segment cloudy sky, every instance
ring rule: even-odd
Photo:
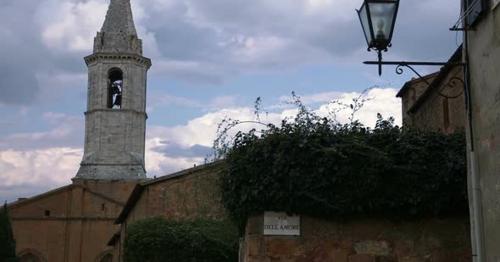
[[[393,68],[386,67],[382,77],[378,77],[376,67],[362,65],[362,61],[376,59],[375,53],[366,52],[366,45],[355,11],[361,4],[360,0],[132,0],[135,23],[144,44],[145,56],[152,58],[153,66],[149,73],[148,92],[147,169],[150,176],[160,176],[202,163],[212,144],[217,124],[225,117],[246,120],[253,118],[253,101],[262,96],[264,109],[270,113],[264,121],[277,121],[293,112],[286,102],[294,90],[311,109],[324,113],[330,100],[339,99],[347,102],[366,88],[376,87],[367,94],[371,99],[356,117],[372,126],[377,112],[400,119],[400,102],[394,96],[403,83],[414,76],[409,73],[396,75]],[[69,183],[78,168],[82,153],[87,76],[83,57],[91,53],[93,38],[102,25],[109,0],[0,0],[0,200],[12,200],[37,194]],[[457,47],[460,36],[448,30],[458,18],[459,0],[402,0],[392,46],[384,58],[394,60],[420,60],[445,61]],[[423,72],[431,72],[437,68],[418,68]]]

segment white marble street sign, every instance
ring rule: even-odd
[[[293,236],[300,236],[300,216],[290,216],[285,213],[277,212],[264,212],[264,222],[263,235],[272,235]]]

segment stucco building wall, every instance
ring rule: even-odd
[[[75,183],[35,197],[10,204],[9,208],[16,245],[17,253],[21,255],[31,253],[42,261],[57,262],[76,262],[101,261],[98,259],[112,250],[107,244],[112,235],[119,229],[114,223],[128,196],[136,183],[128,182],[88,181],[75,181]]]
[[[500,36],[500,6],[493,6],[493,1],[485,1],[488,3],[482,18],[473,25],[473,30],[467,31],[468,37],[467,46],[470,74],[471,109],[472,139],[473,146],[472,152],[469,156],[477,164],[468,166],[479,178],[479,194],[482,210],[480,210],[484,236],[482,241],[484,245],[485,261],[500,261],[500,168]],[[471,135],[469,131],[469,141],[471,141]]]

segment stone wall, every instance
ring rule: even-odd
[[[422,79],[414,79],[407,82],[399,92],[397,96],[402,98],[402,106],[403,122],[404,126],[413,127],[417,129],[431,131],[437,131],[447,133],[452,133],[458,131],[463,131],[466,122],[465,105],[463,78],[463,67],[448,65],[448,68],[443,68],[438,72],[426,76]],[[459,62],[461,48],[459,48],[451,58],[450,63],[454,63]]]
[[[427,82],[431,82],[435,79],[438,72],[424,76],[421,78],[414,78],[404,84],[404,85],[398,93],[396,97],[401,97],[402,101],[402,116],[404,125],[412,125],[412,118],[408,113],[410,109],[417,101],[427,89],[429,85]]]
[[[463,67],[457,66],[450,70],[439,86],[429,91],[425,98],[423,98],[419,105],[413,108],[409,115],[411,119],[412,126],[422,130],[438,131],[446,133],[452,133],[458,131],[463,131],[466,121],[465,106],[463,88]],[[456,77],[460,80],[453,80],[451,79]]]
[[[385,220],[369,219],[344,222],[329,221],[303,216],[301,220],[301,237],[273,236],[263,236],[263,216],[256,216],[248,220],[242,257],[244,262],[269,262],[273,261],[316,262],[446,262],[459,262],[472,261],[470,246],[468,219],[463,217],[440,219],[427,219],[410,222],[393,222]]]

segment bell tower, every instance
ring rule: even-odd
[[[119,180],[131,180],[144,179],[146,172],[144,166],[146,114],[146,92],[147,72],[151,65],[151,59],[142,56],[142,41],[137,36],[129,0],[111,0],[103,26],[94,39],[93,54],[84,58],[88,68],[88,85],[87,110],[85,114],[85,136],[84,155],[78,173],[74,179]]]

